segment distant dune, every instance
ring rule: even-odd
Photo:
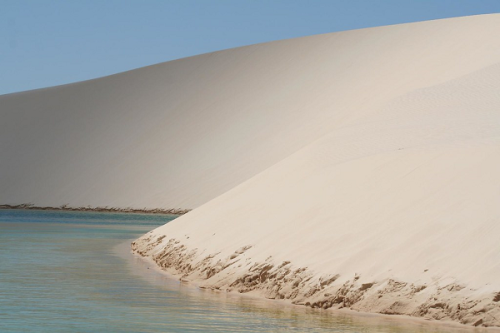
[[[52,88],[0,96],[0,204],[96,206],[166,208],[196,208],[189,213],[133,242],[133,251],[151,259],[171,273],[205,288],[251,293],[315,307],[407,315],[479,326],[500,326],[500,37],[500,14],[431,21],[351,31],[259,44],[182,59],[99,79]]]

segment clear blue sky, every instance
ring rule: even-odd
[[[302,1],[288,0],[213,0],[141,1],[117,0],[75,0],[47,1],[0,0],[0,94],[51,86],[94,78],[174,59],[227,48],[274,40],[352,29],[459,16],[500,12],[500,0],[306,0]]]

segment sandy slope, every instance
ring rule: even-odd
[[[184,216],[143,236],[132,245],[135,252],[151,258],[168,271],[203,287],[256,294],[321,308],[343,308],[388,314],[403,314],[440,320],[450,320],[477,326],[500,326],[500,39],[494,36],[500,29],[500,14],[396,26],[311,37],[311,45],[322,38],[323,72],[338,73],[328,81],[321,78],[301,87],[308,90],[310,104],[302,110],[308,117],[299,128],[312,132],[302,147],[258,174]],[[308,72],[303,71],[303,80],[310,80]],[[307,38],[287,42],[305,43]]]
[[[165,63],[95,80],[52,88],[0,96],[0,204],[32,203],[39,206],[56,206],[61,205],[166,208],[195,208],[254,176],[325,135],[360,121],[394,98],[418,89],[445,82],[495,63],[500,59],[500,44],[497,37],[500,18],[496,15],[490,15],[335,33],[255,45],[212,53]]]
[[[181,208],[196,208],[192,212],[140,238],[132,248],[171,272],[204,287],[253,293],[315,307],[338,308],[457,321],[471,325],[500,326],[500,43],[500,15],[487,15],[351,31],[261,44],[182,59],[95,80],[41,90],[0,96],[0,204],[34,203],[39,206],[49,205]]]

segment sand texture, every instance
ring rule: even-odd
[[[479,326],[500,326],[500,37],[500,14],[492,14],[342,32],[247,46],[173,61],[90,81],[29,92],[0,96],[0,204],[32,203],[38,206],[180,208],[195,210],[135,240],[133,251],[156,262],[162,268],[202,287],[252,294],[320,308],[349,308],[359,311],[407,315]]]

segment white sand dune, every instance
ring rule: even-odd
[[[500,47],[497,41],[498,16],[490,15],[328,34],[243,47],[165,63],[95,80],[52,88],[0,96],[0,203],[48,205],[94,206],[101,205],[124,207],[194,208],[214,198],[271,166],[323,136],[377,111],[385,103],[396,97],[423,87],[446,82],[499,61]]]
[[[500,15],[495,14],[342,32],[248,46],[174,61],[91,81],[0,97],[0,203],[32,202],[38,205],[172,207],[197,208],[188,214],[139,238],[133,245],[134,251],[151,259],[166,270],[206,288],[244,292],[321,308],[349,308],[360,311],[400,314],[486,326],[500,326],[500,72]]]

